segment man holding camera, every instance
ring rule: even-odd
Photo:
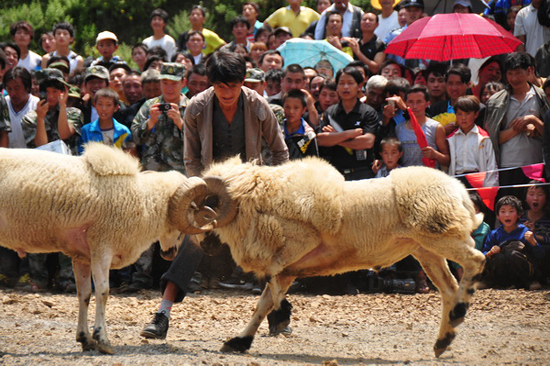
[[[133,121],[131,128],[134,142],[142,146],[141,153],[141,162],[145,170],[161,171],[176,170],[185,174],[185,168],[183,162],[183,120],[184,112],[189,100],[181,91],[186,83],[185,76],[185,67],[179,63],[163,63],[159,77],[162,95],[146,101],[140,109]]]

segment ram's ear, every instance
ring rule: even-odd
[[[208,176],[203,178],[208,188],[208,196],[206,200],[207,204],[211,204],[215,209],[217,213],[216,222],[216,227],[222,227],[230,223],[236,215],[238,209],[237,204],[228,191],[226,184],[220,177],[212,176]]]
[[[170,222],[181,232],[189,235],[198,234],[214,229],[216,214],[212,209],[204,207],[203,201],[207,195],[207,186],[204,180],[197,177],[191,177],[183,182],[176,190],[170,199],[168,211]],[[196,216],[200,217],[201,224],[197,227],[196,220]]]

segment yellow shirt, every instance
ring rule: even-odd
[[[280,8],[270,15],[264,22],[271,26],[272,28],[283,27],[288,27],[291,31],[294,37],[299,37],[308,27],[312,22],[317,20],[321,17],[317,12],[310,8],[300,6],[300,12],[296,15],[292,9],[288,6],[286,7]]]
[[[202,32],[202,33],[205,39],[206,46],[202,53],[205,55],[207,55],[213,52],[221,46],[226,44],[226,42],[222,39],[214,32],[203,27]]]

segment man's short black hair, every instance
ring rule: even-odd
[[[74,33],[74,28],[71,23],[66,22],[62,22],[54,25],[52,29],[52,33],[55,37],[55,32],[60,29],[65,30],[69,32],[70,36],[74,38],[75,32]]]
[[[516,69],[521,69],[526,70],[532,66],[531,61],[527,53],[523,52],[513,52],[506,57],[505,64],[505,72]]]
[[[357,84],[361,84],[362,83],[364,79],[362,75],[359,70],[358,70],[354,67],[353,67],[348,66],[344,68],[339,70],[338,71],[335,78],[336,82],[336,84],[338,84],[340,79],[343,74],[347,74],[351,76],[355,80]]]
[[[337,91],[337,86],[336,81],[332,78],[327,78],[319,87],[319,94],[325,88],[326,88],[332,91]]]
[[[8,85],[8,82],[17,78],[20,78],[28,94],[31,92],[32,84],[32,76],[28,70],[19,66],[17,66],[10,69],[4,74],[3,79],[4,86]]]
[[[157,16],[163,19],[164,23],[167,23],[168,21],[168,13],[164,10],[160,8],[156,8],[158,9],[153,10],[150,15],[150,19],[148,20],[152,21],[152,19],[156,16]]]
[[[246,18],[243,16],[237,16],[233,18],[230,23],[230,28],[233,29],[235,25],[243,23],[244,24],[248,27],[246,28],[250,28],[250,23],[247,18]]]
[[[448,69],[449,67],[447,63],[434,61],[430,61],[425,71],[423,71],[424,76],[426,80],[428,79],[430,74],[432,74],[436,77],[445,77]]]
[[[298,73],[303,75],[303,76],[305,80],[305,72],[303,68],[298,64],[291,64],[286,67],[283,72],[283,76],[281,77],[285,78],[286,77],[288,73]]]
[[[369,69],[368,66],[361,61],[359,60],[355,60],[345,65],[347,66],[359,68],[363,69],[364,72],[367,79],[371,76],[372,76],[372,74]]]
[[[206,68],[204,64],[202,63],[194,65],[191,67],[187,73],[186,79],[187,77],[188,81],[189,79],[192,74],[196,74],[202,76],[206,76]]]
[[[307,107],[307,96],[304,92],[299,89],[292,89],[285,93],[282,100],[283,102],[283,106],[286,99],[292,98],[299,99],[303,107]]]
[[[401,92],[403,95],[407,95],[407,94],[411,88],[411,84],[410,83],[407,79],[400,77],[399,77],[388,81],[384,89],[384,90],[386,94],[391,96],[396,95],[401,95]]]
[[[229,52],[219,51],[211,55],[211,56],[206,63],[206,74],[211,84],[222,83],[228,84],[229,83],[243,83],[246,75],[246,63],[244,59],[241,55]]]
[[[281,82],[283,75],[283,71],[279,69],[271,69],[267,71],[265,75],[265,80],[268,81],[276,81]]]
[[[426,101],[429,101],[430,99],[429,91],[428,90],[426,86],[422,85],[414,85],[406,94],[405,99],[407,99],[408,95],[412,94],[413,93],[423,93]]]
[[[281,57],[282,63],[283,68],[284,66],[284,59],[281,54],[278,50],[267,50],[267,51],[263,53],[260,57],[259,62],[260,65],[262,65],[264,59],[267,55],[271,55],[275,54]]]
[[[151,56],[147,56],[146,61],[144,67],[144,71],[149,69],[150,65],[154,62],[160,62],[162,63],[167,61],[161,57],[157,55],[149,55]]]
[[[454,74],[459,76],[463,84],[464,83],[469,83],[471,79],[471,70],[465,65],[461,63],[458,63],[453,65],[448,69],[445,80],[448,81],[450,75]]]
[[[200,10],[204,18],[205,16],[206,18],[206,13],[204,7],[200,5],[193,5],[190,12],[191,12],[196,9]]]
[[[205,38],[202,32],[200,31],[195,30],[191,30],[186,34],[185,41],[188,42],[191,37],[196,34],[198,34],[205,42]]]

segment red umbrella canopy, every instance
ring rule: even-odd
[[[431,17],[421,18],[409,26],[388,44],[385,52],[409,59],[427,59],[439,61],[468,58],[484,58],[489,56],[513,52],[522,42],[495,22],[475,14],[468,14],[451,13],[447,14],[437,14]]]

